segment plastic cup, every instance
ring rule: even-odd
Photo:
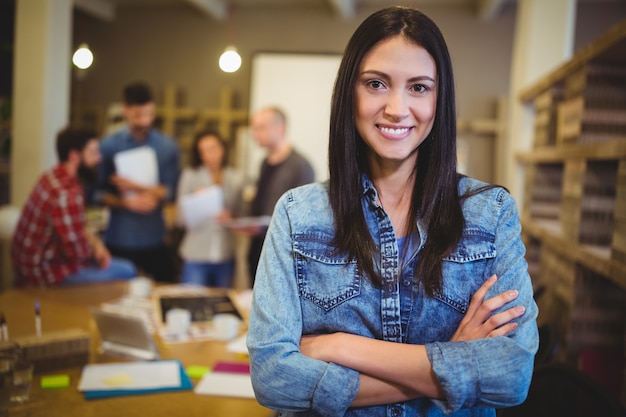
[[[178,308],[173,308],[175,309],[168,310],[166,314],[166,325],[168,334],[175,337],[182,338],[187,336],[189,332],[191,324],[191,314],[189,310]]]
[[[128,292],[130,296],[141,298],[146,298],[150,296],[152,289],[153,283],[149,278],[145,277],[137,277],[128,281]]]
[[[237,336],[239,329],[240,321],[235,315],[231,314],[218,314],[213,316],[212,320],[215,331],[216,338],[220,340],[230,340]]]

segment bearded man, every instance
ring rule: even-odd
[[[105,246],[98,237],[89,231],[86,224],[84,191],[80,179],[85,178],[93,180],[96,167],[101,159],[98,140],[96,134],[89,130],[68,127],[59,132],[56,138],[56,150],[59,163],[40,177],[24,206],[12,240],[12,258],[15,271],[16,285],[48,286],[133,278],[138,273],[132,263],[123,259],[113,258]]]

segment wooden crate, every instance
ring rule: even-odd
[[[611,257],[621,263],[626,264],[626,159],[621,159],[618,166],[616,184],[616,189],[613,236],[611,251]]]
[[[585,160],[579,159],[574,160],[570,160],[565,163],[563,185],[563,196],[560,207],[561,213],[561,231],[563,238],[572,241],[577,242],[579,237],[580,224],[581,218],[581,203],[583,192],[583,180],[586,168]]]
[[[579,240],[581,244],[597,246],[610,247],[613,235],[614,217],[618,160],[595,160],[588,161],[583,182],[583,193],[581,198]]]
[[[568,349],[572,357],[577,357],[581,349],[598,348],[616,351],[620,353],[624,352],[624,336],[626,328],[626,290],[618,287],[590,270],[579,266],[576,270],[576,277],[574,285],[574,302],[570,314],[570,328],[567,340]]]
[[[558,105],[563,100],[563,89],[554,86],[537,96],[533,101],[535,114],[534,131],[534,147],[551,146],[556,143],[557,111]]]
[[[592,143],[618,139],[626,136],[626,71],[623,67],[589,62],[582,66],[564,79],[564,101],[558,105],[557,116],[556,144]]]
[[[562,193],[563,164],[559,163],[554,164],[550,163],[538,164],[535,168],[534,176],[532,186],[529,190],[530,197],[529,214],[531,218],[555,221],[559,220],[561,210],[560,206]]]

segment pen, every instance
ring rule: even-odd
[[[40,307],[39,302],[37,299],[35,302],[35,317],[36,335],[37,337],[41,337],[41,326]]]

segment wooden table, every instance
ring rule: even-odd
[[[52,372],[70,375],[70,387],[63,389],[40,389],[40,375],[35,375],[29,402],[10,408],[10,417],[42,416],[59,417],[114,417],[203,416],[266,417],[272,415],[272,411],[259,405],[255,400],[225,397],[197,395],[190,391],[139,395],[92,400],[86,400],[76,388],[81,374],[81,368],[71,368]],[[99,340],[97,328],[88,311],[89,306],[96,306],[106,301],[114,300],[125,294],[127,284],[122,282],[105,284],[84,285],[72,287],[39,289],[35,288],[6,290],[0,294],[0,310],[6,315],[10,338],[35,334],[34,313],[34,301],[40,300],[43,332],[79,328],[89,332],[91,337],[90,363],[111,362],[111,356],[102,356],[97,351]],[[180,359],[184,366],[199,365],[211,367],[218,361],[247,362],[247,358],[227,351],[225,342],[196,342],[168,345],[162,343],[157,336],[157,344],[163,359],[172,358]]]

